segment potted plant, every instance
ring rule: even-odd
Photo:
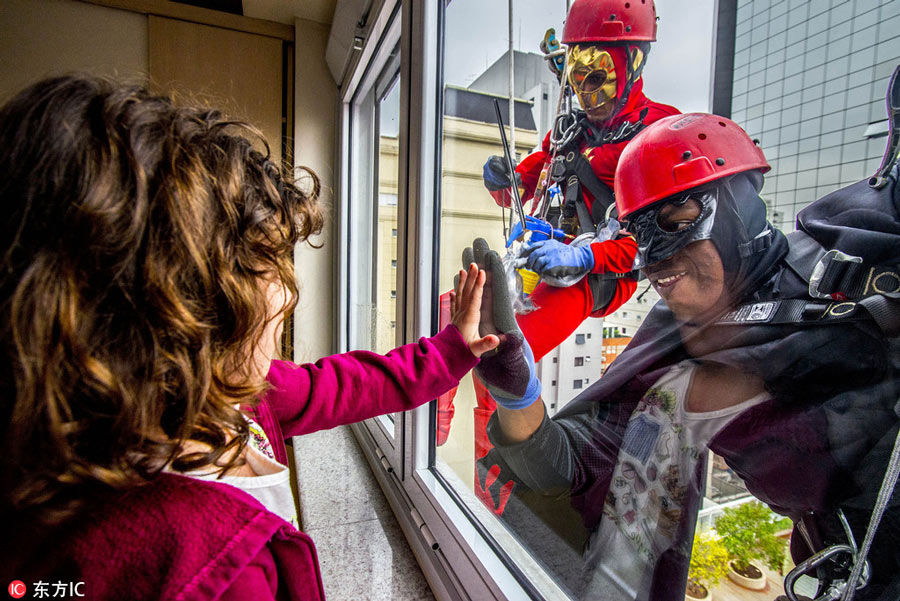
[[[776,532],[782,528],[782,520],[764,505],[755,501],[724,509],[723,514],[717,519],[715,528],[730,556],[728,577],[737,584],[753,590],[763,590],[766,585],[766,576],[759,561],[763,561],[772,569],[780,569],[784,561],[785,553],[784,542],[776,537]]]
[[[728,552],[717,535],[711,532],[698,533],[694,538],[691,555],[686,592],[686,601],[711,601],[711,588],[727,575],[728,570],[726,566],[728,559]]]

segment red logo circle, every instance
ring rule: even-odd
[[[8,589],[9,595],[14,598],[18,599],[24,597],[26,593],[26,586],[23,581],[18,580],[14,580],[9,584]]]

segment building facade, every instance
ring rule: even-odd
[[[772,167],[762,192],[772,223],[786,231],[793,230],[796,214],[809,203],[834,190],[872,175],[882,161],[888,132],[885,96],[892,72],[900,60],[900,1],[884,0],[719,0],[713,112],[728,116],[743,126],[751,137],[758,140]]]

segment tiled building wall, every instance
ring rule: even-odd
[[[810,202],[842,186],[869,176],[879,167],[886,145],[885,133],[866,137],[870,124],[886,133],[885,95],[892,72],[900,60],[900,0],[737,0],[731,117],[759,141],[772,167],[762,194],[769,207],[771,221],[786,231],[792,230],[796,213]]]

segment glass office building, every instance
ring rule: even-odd
[[[900,60],[900,2],[887,0],[720,0],[718,4],[718,27],[713,112],[731,117],[759,142],[772,167],[762,193],[768,205],[770,221],[787,231],[792,229],[796,213],[812,201],[836,189],[869,176],[879,167],[885,148],[888,130],[885,97],[891,75]]]

